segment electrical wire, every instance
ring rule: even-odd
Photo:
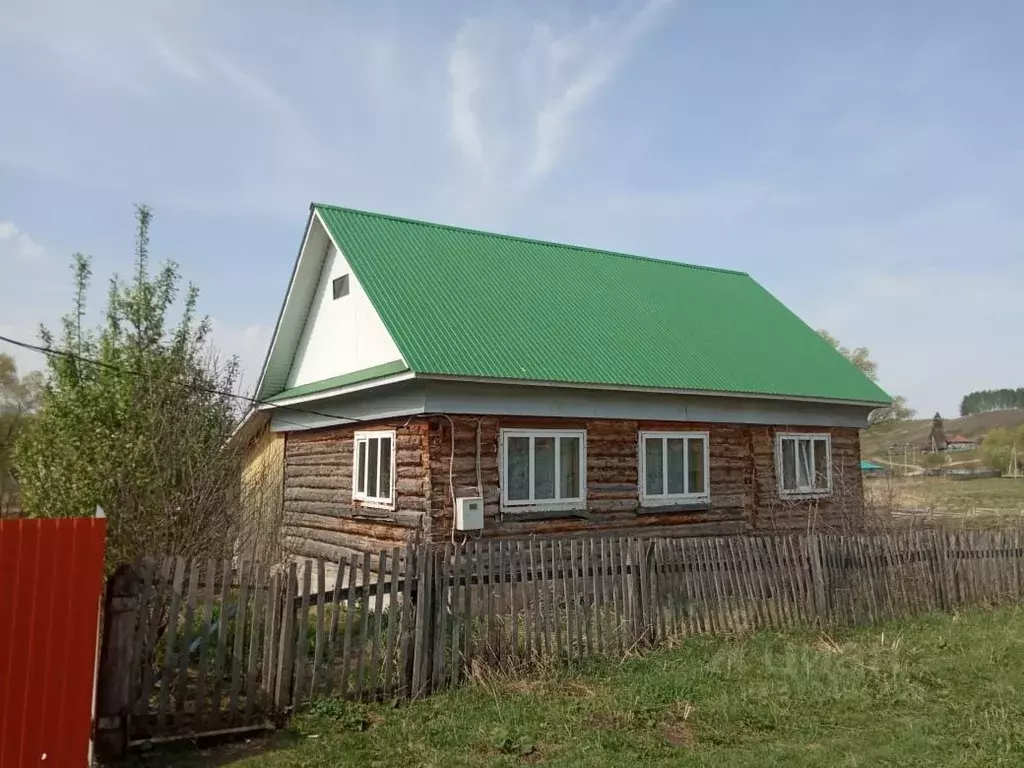
[[[180,381],[171,381],[176,386],[190,390],[244,401],[254,406],[263,406],[273,410],[283,409],[333,419],[344,419],[350,422],[359,422],[361,419],[336,413],[332,414],[311,409],[283,405],[237,393],[222,390],[193,383]],[[25,349],[53,357],[59,357],[145,379],[155,379],[152,375],[79,355],[72,352],[42,346],[0,335],[0,341]],[[279,416],[278,419],[284,423],[306,428],[307,424],[291,421]]]

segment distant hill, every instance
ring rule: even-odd
[[[862,433],[862,456],[867,457],[885,457],[889,445],[908,443],[918,446],[927,445],[933,421],[929,418],[889,423],[871,428]],[[944,419],[945,434],[949,437],[961,435],[979,441],[991,430],[999,427],[1016,428],[1024,423],[1024,410],[1015,409],[988,412],[960,418]]]

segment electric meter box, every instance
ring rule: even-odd
[[[482,530],[484,525],[483,508],[483,499],[479,497],[456,498],[455,517],[455,529],[461,531],[473,531]]]

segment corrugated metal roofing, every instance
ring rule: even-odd
[[[313,382],[288,389],[281,392],[273,397],[267,398],[266,402],[275,402],[291,398],[314,394],[341,387],[364,382],[404,372],[410,370],[403,360],[397,360],[368,368]]]
[[[746,274],[439,225],[318,204],[313,207],[344,254],[412,371],[424,374],[786,396],[884,403],[890,398],[796,316]]]

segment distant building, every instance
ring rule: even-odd
[[[946,450],[951,451],[965,451],[972,450],[977,448],[977,442],[961,435],[956,435],[946,440]]]

